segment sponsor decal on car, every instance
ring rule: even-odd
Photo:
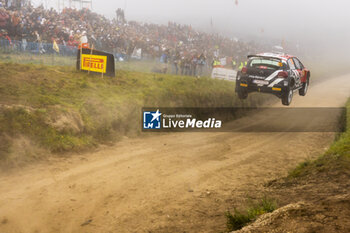
[[[268,85],[269,83],[269,81],[263,80],[253,80],[253,83],[258,85],[259,86]]]
[[[277,84],[284,80],[283,78],[279,78],[275,79],[269,86],[268,84],[268,87],[272,87]]]
[[[256,79],[265,79],[265,77],[253,75],[249,75],[249,78]]]

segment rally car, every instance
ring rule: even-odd
[[[293,97],[293,93],[298,90],[300,96],[305,96],[308,89],[310,78],[310,71],[306,69],[299,59],[291,55],[271,53],[261,53],[263,54],[249,55],[247,65],[240,70],[237,74],[236,81],[236,92],[240,99],[247,99],[249,92],[256,92],[271,93],[282,99],[282,105],[290,105]]]

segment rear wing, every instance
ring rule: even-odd
[[[277,60],[282,61],[282,58],[277,57],[273,56],[263,55],[248,55],[247,58],[249,59],[254,57],[259,58],[265,58]]]

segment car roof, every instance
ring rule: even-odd
[[[282,53],[258,53],[260,54],[252,55],[248,55],[248,58],[255,57],[262,57],[273,58],[283,60],[288,60],[290,58],[294,57],[294,56]]]

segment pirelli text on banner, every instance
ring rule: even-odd
[[[107,56],[93,55],[86,54],[82,54],[81,70],[94,71],[92,72],[106,73],[107,61]]]
[[[111,77],[115,77],[115,64],[114,55],[109,53],[88,48],[82,48],[77,51],[77,61],[76,66],[77,70],[78,70],[92,74],[99,74],[103,76],[105,75]]]

